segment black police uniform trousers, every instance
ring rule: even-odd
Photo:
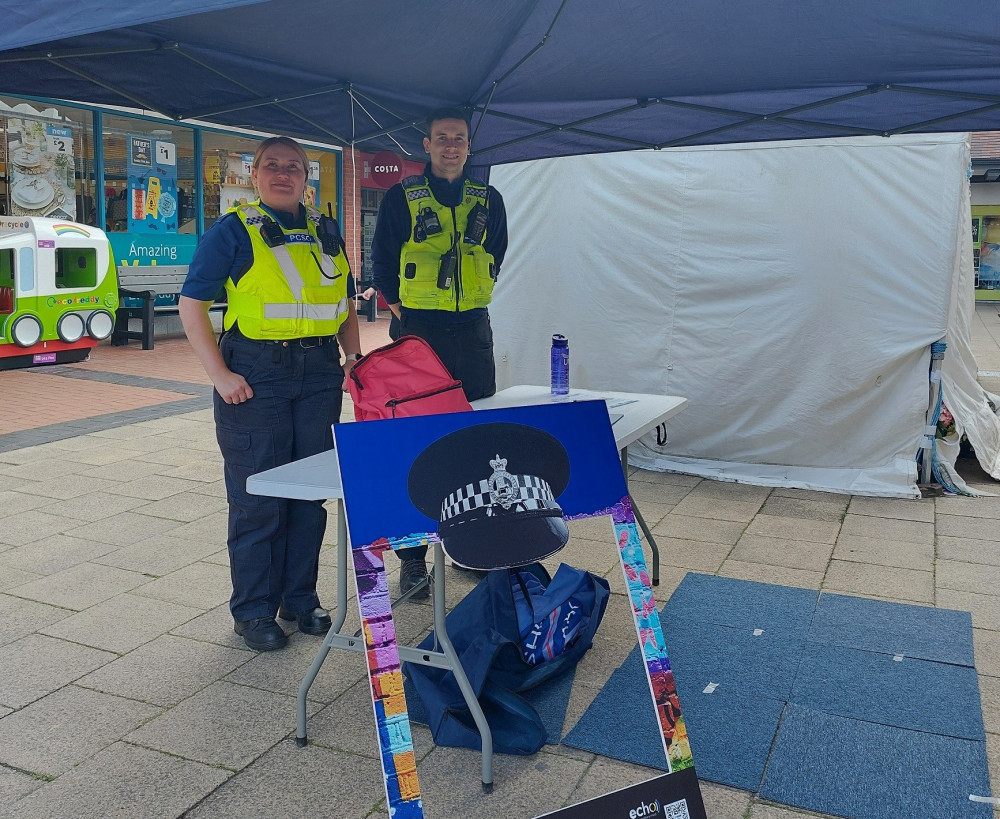
[[[400,330],[401,335],[415,335],[427,340],[453,377],[461,381],[466,397],[470,401],[491,396],[496,393],[495,370],[492,330],[488,314],[469,322],[457,324],[444,324],[428,320],[405,310],[401,315]],[[427,546],[418,546],[402,551],[399,555],[401,560],[424,560],[427,550]]]
[[[246,379],[255,395],[240,404],[226,404],[216,391],[213,396],[218,443],[223,454],[229,509],[228,543],[233,589],[230,606],[234,619],[240,621],[275,616],[280,605],[292,613],[308,612],[319,605],[317,593],[318,559],[327,517],[323,502],[266,497],[246,493],[246,480],[250,475],[333,448],[331,425],[339,421],[342,402],[343,369],[335,336],[279,342],[252,340],[235,330],[226,332],[219,344],[226,366]]]

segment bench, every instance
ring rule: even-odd
[[[151,350],[154,346],[154,319],[156,315],[177,315],[179,295],[187,274],[187,265],[125,265],[118,267],[118,287],[121,304],[118,309],[111,343],[115,346],[126,346],[131,338],[141,341],[143,350]],[[210,310],[215,311],[226,309],[224,290],[219,299],[211,305]],[[134,319],[140,322],[140,330],[131,330],[128,323]],[[139,306],[125,304],[125,299],[140,300]]]

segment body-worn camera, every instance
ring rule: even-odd
[[[488,217],[488,210],[481,203],[477,203],[470,212],[467,221],[465,237],[463,242],[474,245],[481,244],[485,235]]]
[[[441,256],[437,281],[437,289],[447,290],[451,288],[457,266],[457,252],[454,246],[449,251]]]
[[[265,219],[260,226],[260,232],[264,242],[269,247],[273,248],[285,244],[285,236],[280,226],[273,219]]]
[[[337,256],[343,244],[343,242],[338,223],[333,219],[324,216],[320,219],[317,232],[322,246],[323,253],[332,257]]]
[[[437,214],[431,207],[425,207],[417,213],[415,218],[414,237],[416,241],[420,242],[424,241],[427,237],[441,233],[443,229]]]

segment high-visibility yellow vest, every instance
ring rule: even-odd
[[[234,285],[231,279],[227,280],[228,305],[224,318],[224,329],[229,329],[238,321],[240,333],[252,339],[278,340],[314,336],[329,336],[337,333],[348,312],[347,285],[349,266],[342,249],[338,247],[336,256],[325,255],[316,229],[322,216],[318,210],[307,207],[306,229],[286,229],[264,211],[259,201],[230,210],[236,213],[249,234],[253,255],[253,264]],[[279,226],[285,242],[270,248],[261,232],[261,226],[268,222]]]
[[[475,245],[465,241],[468,216],[477,203],[487,207],[488,190],[486,185],[465,179],[461,204],[453,208],[442,205],[432,195],[427,178],[417,174],[401,181],[411,215],[411,231],[409,239],[402,246],[400,260],[400,301],[406,308],[444,310],[459,312],[488,306],[494,286],[494,257],[483,248],[485,233]],[[442,289],[437,286],[441,259],[454,246],[457,250],[457,265],[450,287]],[[442,229],[439,233],[422,235],[418,227],[420,213],[428,208],[436,215]]]

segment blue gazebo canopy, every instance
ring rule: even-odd
[[[796,2],[709,0],[684,3],[673,0],[512,0],[496,3],[468,0],[342,2],[338,0],[136,0],[132,2],[37,0],[7,10],[0,38],[0,92],[145,108],[180,120],[193,118],[376,150],[421,154],[421,119],[431,107],[467,104],[473,111],[475,164],[496,164],[540,157],[685,145],[870,134],[1000,129],[1000,19],[995,0],[970,0],[959,5],[931,0],[803,0]]]

